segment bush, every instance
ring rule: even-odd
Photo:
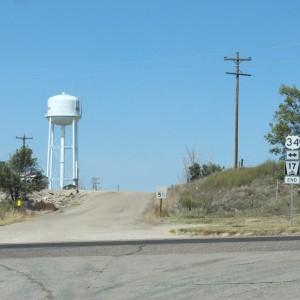
[[[10,202],[11,201],[4,201],[0,202],[0,219],[3,219],[7,213],[14,211],[16,208],[15,204]]]

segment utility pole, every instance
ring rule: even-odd
[[[33,137],[26,137],[24,133],[23,137],[20,137],[16,136],[16,139],[22,139],[23,141],[23,147],[25,147],[25,141],[28,139],[33,139]]]
[[[239,67],[241,62],[244,61],[251,61],[252,57],[246,58],[240,58],[239,56],[239,52],[237,52],[237,57],[235,58],[230,58],[224,57],[224,60],[230,60],[234,62],[236,66],[236,72],[226,72],[226,74],[235,75],[236,75],[236,96],[235,115],[235,143],[234,162],[234,168],[238,168],[238,122],[239,102],[239,77],[240,75],[247,76],[251,76],[251,74],[247,74],[240,72],[240,68]]]
[[[97,181],[101,179],[99,178],[93,178],[91,179],[92,181],[92,189],[96,191],[98,190],[98,185],[100,185],[100,182]]]
[[[22,139],[23,143],[22,152],[22,157],[20,165],[20,175],[21,173],[24,177],[25,182],[27,182],[27,175],[25,171],[25,143],[26,139],[33,139],[33,137],[26,137],[24,133],[23,137],[20,137],[16,136],[16,139]],[[17,194],[16,197],[17,199]]]

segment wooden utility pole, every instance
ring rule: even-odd
[[[16,136],[16,139],[22,139],[23,141],[23,147],[25,147],[25,141],[28,139],[33,139],[33,137],[26,137],[24,133],[23,137],[20,137]]]
[[[251,76],[251,74],[249,74],[241,73],[239,67],[241,62],[244,61],[251,61],[252,57],[246,58],[240,58],[239,56],[239,52],[237,52],[237,57],[235,58],[230,58],[224,57],[224,60],[230,60],[234,62],[236,66],[236,72],[226,72],[226,74],[236,75],[236,96],[235,115],[235,142],[234,161],[234,168],[238,168],[238,122],[239,102],[239,77],[240,75],[247,76]]]

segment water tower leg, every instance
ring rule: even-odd
[[[47,171],[48,185],[48,189],[52,189],[52,170],[53,152],[53,144],[54,128],[54,124],[50,117],[49,121],[49,125],[48,140],[48,146],[47,165]]]
[[[77,187],[78,189],[79,179],[78,162],[78,120],[76,120],[75,123],[75,173],[77,181]]]
[[[73,182],[75,185],[77,180],[76,167],[76,121],[77,120],[73,119],[72,126],[72,169]]]
[[[50,189],[52,189],[53,179],[53,159],[54,143],[54,135],[55,127],[53,122],[50,123],[52,123],[51,126],[52,126],[51,133],[51,147],[50,151],[51,149],[50,164],[50,174],[49,172],[50,176],[51,184]]]
[[[73,120],[73,173],[74,183],[76,186],[77,191],[78,193],[79,182],[79,178],[78,159],[78,120],[76,119],[77,120]]]
[[[65,126],[61,126],[61,142],[60,165],[60,189],[63,189],[64,185],[65,169]]]

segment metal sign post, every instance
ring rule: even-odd
[[[293,185],[296,184],[300,184],[299,168],[300,160],[299,150],[300,148],[300,137],[298,136],[287,136],[286,139],[285,146],[287,150],[286,149],[285,170],[285,174],[284,183],[287,184],[291,184],[291,190],[290,211],[291,225],[293,225],[293,210],[294,206],[293,201]]]
[[[290,213],[291,225],[293,225],[293,205],[294,207],[293,200],[293,185],[291,185],[291,193],[290,208]]]

